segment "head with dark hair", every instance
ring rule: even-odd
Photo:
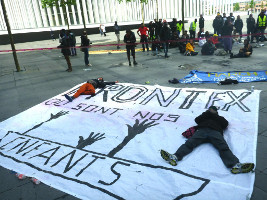
[[[126,34],[130,34],[131,33],[131,29],[127,28],[129,29],[126,29]]]

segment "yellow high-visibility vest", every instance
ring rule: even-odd
[[[192,30],[190,26],[190,30],[191,30],[195,31],[196,29],[196,22],[194,20],[192,23]]]
[[[266,23],[266,17],[265,15],[262,21],[262,19],[259,15],[258,22],[259,20],[259,27],[265,27]]]
[[[181,32],[182,30],[183,24],[181,24],[177,23],[177,31]]]

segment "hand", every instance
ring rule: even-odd
[[[83,148],[90,145],[99,140],[101,140],[105,138],[106,137],[102,137],[106,134],[104,133],[102,134],[98,133],[94,135],[94,132],[90,132],[92,133],[88,136],[88,138],[84,140],[85,139],[81,136],[79,136],[78,146],[77,144],[76,148],[80,149],[84,149]]]
[[[48,121],[59,118],[60,117],[69,113],[69,111],[62,111],[58,112],[58,113],[54,115],[51,113],[51,116],[49,120]]]
[[[155,123],[155,121],[147,122],[149,123],[145,124],[148,120],[147,119],[142,122],[139,125],[139,121],[140,120],[136,119],[135,124],[132,126],[131,126],[127,124],[126,124],[128,127],[128,135],[136,135],[141,133],[145,131],[147,128],[158,125],[160,123]]]

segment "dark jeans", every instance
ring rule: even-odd
[[[252,42],[255,36],[253,35],[255,34],[254,31],[255,33],[254,29],[248,29],[247,32],[247,37],[248,41],[251,41]],[[249,36],[250,35],[252,36]]]
[[[88,65],[89,63],[89,49],[88,48],[84,48],[84,59],[85,65]]]
[[[259,42],[259,37],[261,37],[261,42],[264,42],[264,35],[265,29],[259,29],[259,33],[258,31],[259,35],[257,37],[257,42]]]
[[[236,33],[238,33],[240,37],[240,41],[242,37],[242,30],[236,30]]]
[[[71,69],[72,68],[71,64],[70,57],[69,55],[64,55],[66,61],[68,66],[68,69]]]
[[[178,160],[182,160],[182,158],[192,152],[194,148],[204,143],[211,143],[219,152],[219,154],[222,160],[226,167],[230,168],[232,167],[239,162],[238,158],[235,156],[229,148],[221,133],[212,129],[208,128],[199,128],[192,137],[188,139],[185,143],[179,147],[175,154],[177,156]],[[207,157],[210,155],[206,155]]]
[[[194,38],[193,39],[195,38],[196,31],[190,30],[189,29],[190,34],[190,38]]]
[[[140,42],[142,43],[146,43],[144,44],[142,44],[143,50],[144,51],[145,51],[145,44],[147,49],[148,51],[149,49],[148,44],[148,40],[146,35],[141,35],[141,39]]]
[[[167,57],[168,50],[169,46],[169,43],[167,42],[163,42],[162,44],[164,49],[165,57]]]
[[[128,45],[127,47],[126,45],[127,55],[128,60],[130,63],[130,53],[132,55],[134,60],[135,60],[135,46],[133,45]]]

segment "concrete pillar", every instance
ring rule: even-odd
[[[79,24],[77,22],[76,13],[74,5],[71,6],[73,20],[75,25]]]
[[[42,21],[44,27],[48,27],[48,25],[49,27],[47,18],[46,14],[45,9],[43,9],[41,5],[41,1],[37,0],[36,0],[41,13]]]
[[[198,0],[196,1],[197,7],[197,11],[196,15],[199,16],[200,16],[200,1]]]
[[[185,8],[186,12],[185,17],[190,17],[189,8],[189,1],[187,1],[185,0],[184,5],[185,3]]]
[[[53,11],[55,19],[56,26],[59,26],[60,25],[59,21],[58,14],[56,7],[54,5],[53,10]]]
[[[182,19],[182,0],[179,0],[178,3],[178,11],[179,19]]]
[[[77,9],[78,19],[76,20],[80,22],[79,23],[81,26],[83,23],[81,11],[80,7],[81,9],[80,5],[80,1],[78,1],[80,0],[76,1]]]

